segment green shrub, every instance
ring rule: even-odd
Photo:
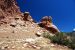
[[[54,43],[56,43],[60,45],[64,45],[69,47],[73,49],[75,49],[75,41],[74,43],[75,40],[71,39],[72,38],[68,39],[67,37],[68,37],[65,33],[61,32],[62,33],[57,33],[56,35],[52,36],[49,35],[49,33],[44,33],[43,35],[44,37],[49,39]]]

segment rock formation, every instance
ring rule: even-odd
[[[10,22],[12,18],[13,19],[15,16],[16,18],[18,14],[19,17],[21,14],[19,7],[17,5],[16,0],[0,0],[0,26],[2,24],[6,24]]]
[[[19,7],[17,5],[16,0],[0,0],[0,11],[1,9],[0,13],[2,11],[6,13],[4,14],[11,14],[20,13]]]
[[[55,33],[60,32],[56,26],[52,23],[52,17],[51,16],[47,17],[49,16],[45,16],[45,18],[44,16],[39,24],[39,26],[40,26],[46,29],[52,33]]]
[[[34,21],[30,15],[30,13],[29,12],[25,12],[23,18],[24,21],[28,21],[33,22]]]
[[[20,19],[21,20],[33,22],[33,20],[29,13],[30,12],[25,12],[24,14],[20,12],[20,10],[18,6],[17,5],[16,0],[0,0],[0,25],[3,24],[14,23],[15,23],[15,21]],[[13,21],[14,21],[14,22],[13,23]],[[13,24],[11,24],[11,25],[12,25]]]
[[[60,31],[55,27],[56,26],[52,24],[51,17],[44,17],[41,22],[39,25],[38,24],[36,24],[30,15],[30,13],[29,12],[21,13],[19,7],[17,5],[16,0],[0,0],[0,50],[69,50],[69,48],[67,47],[65,47],[53,44],[54,43],[51,43],[49,39],[45,38],[42,36],[41,35],[46,32],[53,35],[54,34],[51,34],[55,32],[53,31],[58,32]],[[52,33],[48,32],[51,31],[52,31]],[[40,26],[42,27],[40,27],[38,26],[40,25]],[[38,36],[35,35],[38,34]],[[43,28],[40,28],[43,27],[45,27]],[[44,28],[46,28],[45,30]],[[41,37],[38,37],[39,36]]]

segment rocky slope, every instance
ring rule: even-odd
[[[0,50],[31,50],[29,49],[34,50],[71,50],[65,46],[61,46],[56,44],[51,43],[50,40],[43,37],[42,38],[42,33],[48,32],[50,35],[55,35],[51,33],[54,33],[50,31],[51,29],[47,30],[44,26],[43,28],[41,27],[37,24],[36,24],[30,15],[29,12],[21,13],[19,7],[17,5],[16,0],[0,0]],[[58,29],[56,29],[52,27],[51,27],[54,31],[55,29],[58,33],[59,32]],[[36,36],[38,35],[41,37]]]

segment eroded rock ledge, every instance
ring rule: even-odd
[[[49,16],[45,16],[40,20],[42,21],[38,24],[41,28],[42,27],[46,29],[52,33],[55,33],[60,32],[58,28],[54,25],[52,21],[52,17],[51,16],[47,17]]]

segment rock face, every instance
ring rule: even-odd
[[[45,18],[44,16],[39,24],[40,26],[46,29],[52,33],[55,33],[60,32],[56,26],[52,23],[52,17],[51,16],[47,17],[49,16],[45,16]]]
[[[7,15],[8,13],[11,14],[20,13],[19,7],[17,5],[16,0],[0,0],[0,11],[1,9],[4,13],[5,11]]]
[[[19,17],[21,14],[19,7],[17,5],[16,0],[0,0],[0,26],[2,24],[6,24],[10,22],[12,18],[13,19],[15,16],[16,18],[18,14]]]

